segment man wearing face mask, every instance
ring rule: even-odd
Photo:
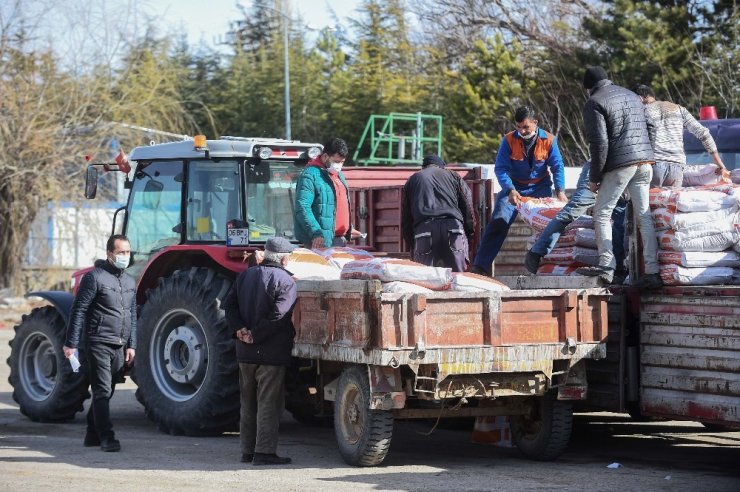
[[[131,250],[129,240],[124,235],[112,235],[107,242],[107,259],[95,262],[95,268],[83,276],[72,306],[63,350],[65,357],[69,358],[80,348],[84,351],[83,368],[87,370],[92,392],[92,402],[87,415],[87,429],[84,441],[85,447],[100,446],[101,450],[108,452],[119,451],[121,446],[115,438],[110,417],[109,405],[116,383],[123,380],[124,365],[130,365],[134,362],[136,343],[136,301],[135,280],[123,271],[129,266]]]
[[[322,153],[316,158],[308,162],[305,168],[297,180],[294,213],[294,225],[296,238],[308,248],[327,248],[333,246],[345,246],[349,240],[359,238],[360,232],[351,227],[349,189],[341,169],[348,153],[348,147],[344,140],[334,137],[324,144]]]
[[[563,201],[568,201],[564,192],[565,184],[563,160],[555,136],[539,128],[535,112],[525,105],[515,110],[515,130],[504,136],[497,154],[494,171],[502,190],[497,194],[493,213],[485,231],[470,271],[482,275],[491,275],[492,265],[502,246],[511,225],[517,217],[517,207],[521,202],[523,197],[532,197],[536,198],[551,197],[553,184],[557,198]]]

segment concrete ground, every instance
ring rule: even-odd
[[[130,381],[118,387],[112,402],[112,414],[117,435],[124,447],[120,453],[103,453],[97,448],[82,447],[85,425],[82,413],[74,421],[57,424],[36,424],[22,415],[12,398],[6,361],[13,329],[8,325],[0,333],[0,490],[148,490],[243,490],[300,491],[393,490],[412,491],[518,490],[637,490],[740,491],[740,432],[711,432],[694,422],[634,423],[628,416],[615,414],[577,415],[571,447],[555,462],[535,462],[522,458],[516,450],[471,443],[470,431],[438,429],[426,437],[432,423],[397,421],[390,451],[383,465],[373,468],[357,468],[346,465],[338,454],[332,429],[303,427],[286,414],[282,423],[279,453],[293,458],[293,464],[282,467],[257,467],[239,462],[238,434],[209,438],[175,437],[158,432],[134,397],[135,385]],[[606,467],[619,462],[619,468]]]

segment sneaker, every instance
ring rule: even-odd
[[[475,274],[484,276],[489,277],[491,277],[491,274],[486,271],[482,268],[477,265],[472,265],[470,268],[469,272]]]
[[[281,457],[276,454],[255,453],[252,463],[254,465],[282,465],[291,463],[291,458],[287,457]]]
[[[254,458],[254,454],[252,453],[243,453],[241,456],[241,457],[240,461],[244,463],[250,463],[252,462]]]
[[[107,452],[115,452],[120,451],[121,447],[120,443],[118,440],[111,438],[100,441],[102,442],[100,446],[102,451]]]
[[[589,266],[587,267],[581,267],[576,270],[576,273],[583,276],[588,276],[593,277],[598,276],[601,281],[606,284],[611,284],[614,276],[613,270],[609,269],[599,266]]]
[[[661,278],[659,274],[648,274],[643,276],[635,283],[635,287],[648,290],[649,289],[657,289],[662,287],[663,283]]]
[[[536,253],[530,250],[526,254],[524,262],[526,269],[532,274],[536,274],[539,267],[542,255]]]

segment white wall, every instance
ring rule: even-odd
[[[97,203],[92,206],[69,203],[51,203],[40,211],[32,225],[31,232],[24,253],[23,266],[27,268],[40,268],[47,267],[76,269],[91,266],[96,259],[105,257],[105,245],[112,229],[113,214],[119,205],[114,203],[101,204]]]

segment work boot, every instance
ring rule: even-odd
[[[291,458],[287,457],[281,457],[274,453],[270,454],[262,453],[255,453],[252,463],[254,465],[282,465],[291,463]]]
[[[103,440],[102,438],[100,447],[102,451],[107,452],[116,452],[120,451],[121,447],[120,442],[113,438],[108,438]]]
[[[100,446],[101,442],[99,436],[94,432],[87,431],[85,435],[84,441],[83,443],[85,447],[93,447]]]
[[[470,268],[469,272],[475,274],[484,276],[489,277],[491,277],[491,274],[490,274],[482,268],[477,265],[472,265]]]
[[[243,453],[241,456],[241,457],[240,461],[244,463],[250,463],[253,461],[254,457],[254,453]]]
[[[612,269],[607,268],[599,266],[589,266],[585,267],[581,267],[576,270],[576,273],[580,275],[585,276],[593,277],[598,276],[599,278],[604,284],[609,285],[612,283],[614,273]]]
[[[532,274],[536,274],[539,267],[542,255],[536,253],[531,250],[526,253],[524,262],[526,269]]]
[[[635,283],[635,287],[642,289],[650,290],[655,289],[662,288],[663,284],[662,280],[659,274],[648,274],[643,276]]]

